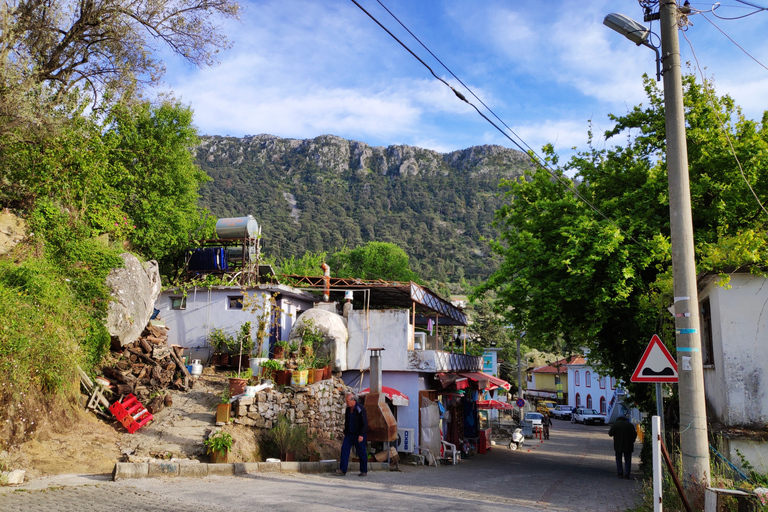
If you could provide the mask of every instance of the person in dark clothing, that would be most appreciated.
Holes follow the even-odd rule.
[[[628,421],[626,417],[620,416],[609,431],[609,436],[614,437],[614,446],[617,470],[619,478],[629,479],[631,470],[631,457],[634,447],[634,442],[637,436],[636,430],[633,424]],[[624,464],[622,468],[622,455],[624,460]]]
[[[550,431],[551,425],[552,427],[552,422],[548,414],[544,413],[546,414],[543,414],[542,426],[543,430],[543,436],[545,440],[549,440]]]
[[[340,468],[336,470],[336,474],[341,476],[345,475],[347,471],[351,447],[355,446],[358,455],[360,460],[360,472],[358,476],[363,477],[367,476],[367,459],[366,438],[368,426],[367,416],[365,408],[357,402],[354,393],[348,393],[345,398],[347,407],[345,411],[344,434],[344,438],[342,444],[340,460]]]

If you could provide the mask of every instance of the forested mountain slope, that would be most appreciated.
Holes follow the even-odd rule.
[[[303,255],[306,250],[332,252],[345,246],[351,248],[372,240],[396,243],[409,254],[413,270],[426,279],[458,283],[464,278],[473,284],[485,278],[497,267],[481,238],[495,235],[490,223],[502,199],[498,194],[499,179],[519,176],[532,166],[525,154],[498,146],[480,146],[445,154],[409,146],[372,147],[364,143],[327,135],[308,140],[282,139],[268,134],[241,138],[204,136],[196,154],[197,162],[213,180],[201,187],[202,204],[218,217],[253,215],[262,226],[265,254],[279,258]]]

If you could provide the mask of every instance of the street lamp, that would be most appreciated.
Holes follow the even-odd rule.
[[[664,95],[666,142],[666,157],[669,183],[670,227],[676,343],[679,373],[678,378],[681,450],[684,481],[690,487],[709,484],[709,452],[701,346],[691,204],[687,152],[678,30],[678,12],[686,13],[687,7],[678,8],[675,0],[660,1],[658,17],[660,23],[662,52],[664,56]],[[611,14],[605,18],[604,23],[637,44],[654,48],[657,54],[657,79],[660,74],[659,52],[648,41],[650,32],[638,23],[620,14]]]
[[[643,45],[655,51],[656,55],[656,69],[657,81],[661,81],[660,58],[659,50],[648,41],[651,31],[638,22],[620,13],[610,13],[604,19],[603,24],[615,31],[623,35],[638,46]]]

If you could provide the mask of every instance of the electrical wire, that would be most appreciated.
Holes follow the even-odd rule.
[[[711,5],[710,9],[702,12],[710,12],[716,17],[720,19],[729,21],[734,20],[745,18],[766,10],[765,8],[750,5],[754,10],[746,14],[738,16],[731,17],[727,17],[718,15],[715,11],[721,7],[725,7],[719,2]],[[745,9],[748,7],[736,6],[729,6],[727,7]],[[701,10],[697,10],[698,13],[701,13]]]
[[[600,210],[586,198],[573,186],[564,180],[562,176],[549,166],[546,161],[542,158],[524,142],[522,138],[513,131],[484,103],[478,99],[504,126],[518,138],[521,142],[515,140],[487,116],[476,106],[444,79],[436,74],[432,68],[389,30],[376,18],[355,0],[351,1],[415,58],[439,81],[451,89],[458,98],[473,108],[478,114],[531,159],[533,163],[543,168],[560,184],[571,192],[591,209],[637,244],[644,245],[633,237]],[[476,98],[478,97],[452,72],[398,19],[378,0],[377,1],[391,15],[455,78]]]
[[[725,32],[705,15],[704,14],[705,11],[697,11],[697,13],[702,15],[702,17],[706,20],[732,42],[736,46],[744,53],[759,65],[768,71],[768,68],[748,52]],[[710,11],[705,12],[712,12],[714,15],[714,10]],[[732,19],[738,19],[737,17]]]
[[[686,32],[682,32],[691,49],[691,51],[702,79],[702,84],[707,94],[707,98],[718,121],[720,127],[727,140],[731,153],[738,166],[742,178],[762,210],[768,215],[768,212],[749,182],[737,155],[730,136],[720,115],[719,109],[713,100],[714,92],[709,87],[706,81],[695,51],[691,42],[687,37]]]

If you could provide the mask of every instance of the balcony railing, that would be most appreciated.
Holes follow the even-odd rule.
[[[482,356],[473,356],[462,354],[455,354],[443,351],[429,350],[408,350],[408,370],[413,371],[435,372],[450,371],[482,371],[483,364],[483,360]]]

